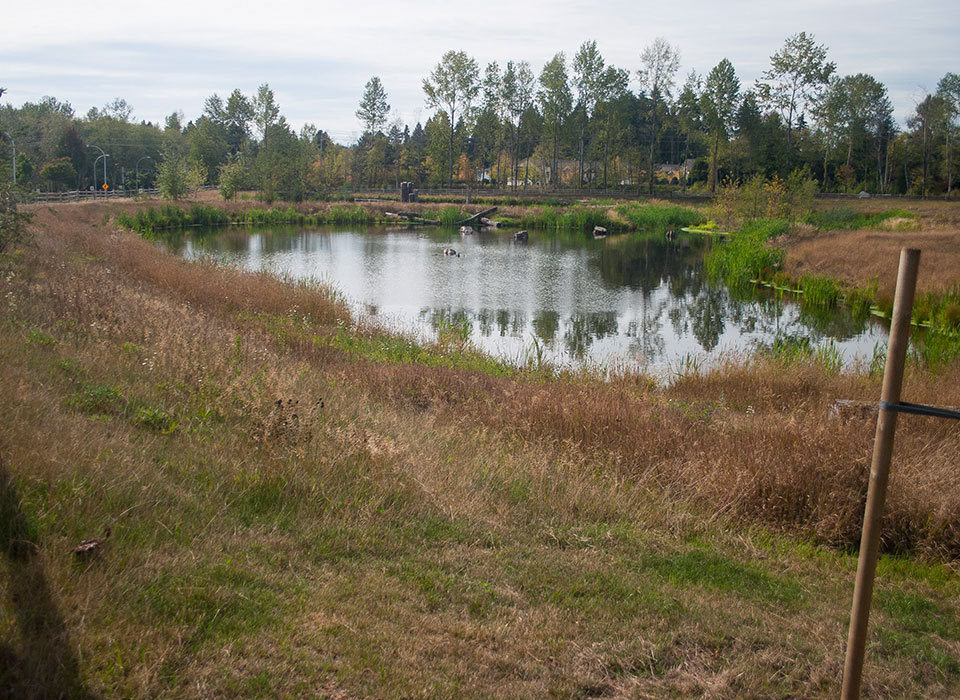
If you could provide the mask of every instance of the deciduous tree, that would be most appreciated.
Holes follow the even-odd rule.
[[[379,132],[386,122],[390,107],[387,101],[387,94],[378,76],[373,76],[366,84],[356,115],[363,123],[365,131],[370,133]]]
[[[712,160],[710,188],[711,192],[716,192],[719,148],[721,139],[726,140],[731,130],[739,98],[740,83],[732,63],[725,58],[711,70],[706,80],[701,100],[702,111],[705,123],[714,136],[714,144]]]
[[[538,99],[541,106],[546,126],[551,130],[553,144],[551,182],[556,187],[560,182],[558,169],[560,129],[564,121],[570,112],[572,104],[572,97],[569,84],[564,53],[559,52],[544,66],[539,79],[541,88],[538,94]]]
[[[652,195],[655,175],[654,155],[667,102],[671,99],[674,77],[679,67],[680,58],[679,49],[670,45],[665,39],[658,37],[641,53],[641,67],[638,74],[642,89],[651,101],[651,111],[649,123],[648,193]]]
[[[792,146],[792,136],[796,118],[827,84],[835,68],[835,64],[826,60],[827,47],[815,44],[813,35],[802,32],[787,38],[783,47],[771,57],[771,68],[762,74],[762,80],[758,81],[758,91],[762,102],[769,107],[779,111],[787,128],[787,141],[788,151]]]
[[[426,107],[442,111],[448,122],[448,164],[449,182],[453,183],[453,167],[454,163],[453,146],[454,132],[457,122],[457,115],[468,115],[472,105],[480,91],[479,70],[476,61],[464,52],[451,50],[445,53],[428,78],[423,80],[423,88],[426,98]]]

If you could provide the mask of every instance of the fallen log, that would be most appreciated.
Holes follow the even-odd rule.
[[[421,214],[414,212],[403,212],[387,213],[387,218],[398,217],[404,217],[412,224],[420,225],[441,226],[442,222],[435,220],[430,220],[423,218]]]
[[[485,217],[481,217],[480,222],[484,227],[498,229],[502,227],[501,222],[495,221]]]
[[[472,226],[483,218],[497,211],[498,207],[496,206],[477,213],[462,221],[457,224],[459,226]]]

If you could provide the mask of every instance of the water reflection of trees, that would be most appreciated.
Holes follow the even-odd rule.
[[[575,313],[568,320],[564,332],[563,341],[567,354],[574,359],[581,360],[586,357],[590,348],[594,341],[607,337],[618,335],[618,314],[614,311],[607,312]]]
[[[870,328],[871,319],[855,318],[843,311],[803,307],[767,290],[733,290],[711,285],[704,277],[704,256],[715,241],[690,235],[668,242],[662,235],[646,234],[612,237],[603,241],[584,240],[582,235],[557,235],[537,237],[538,284],[562,286],[575,275],[588,275],[600,283],[601,295],[609,297],[609,310],[483,308],[421,307],[420,322],[437,332],[445,327],[472,329],[477,336],[529,340],[532,335],[552,352],[580,360],[589,357],[600,340],[619,337],[615,347],[647,362],[662,360],[669,339],[664,330],[670,326],[677,337],[694,338],[705,353],[716,350],[725,334],[734,330],[741,336],[803,335],[816,344],[828,337],[846,341]],[[218,234],[190,238],[191,254],[220,253],[228,257],[255,259],[277,252],[305,254],[337,248],[337,255],[389,261],[392,255],[385,255],[383,235],[341,234],[363,239],[357,243],[334,245],[335,229],[256,228],[233,228]],[[409,233],[410,239],[428,238],[433,242],[448,239],[456,233],[434,230]],[[481,248],[503,245],[502,236],[476,236]],[[370,269],[368,282],[373,287],[386,272],[378,267]],[[404,233],[398,233],[389,243],[395,247],[407,245]],[[500,277],[519,274],[514,267],[500,271]],[[171,246],[181,250],[185,241],[171,241]],[[584,285],[573,296],[595,287]],[[610,343],[598,352],[607,352]]]
[[[609,288],[628,288],[641,291],[648,295],[668,282],[672,296],[679,298],[685,295],[690,284],[701,285],[705,244],[701,239],[687,239],[668,241],[658,234],[639,234],[630,237],[610,239],[595,261],[602,279]]]
[[[725,317],[726,300],[722,290],[707,287],[703,287],[700,294],[696,295],[687,307],[691,322],[691,331],[704,351],[710,352],[717,346],[725,328]]]
[[[533,323],[533,331],[535,336],[548,345],[554,341],[560,326],[560,317],[558,312],[547,310],[539,310],[534,314]]]

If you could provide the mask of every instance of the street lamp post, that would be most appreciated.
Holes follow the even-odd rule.
[[[103,175],[103,181],[105,185],[107,180],[106,171],[106,160],[109,155],[104,152],[102,148],[93,144],[89,144],[86,146],[95,148],[99,150],[101,154],[94,162],[93,174],[94,184],[96,190],[96,164],[100,157],[104,158]]]
[[[16,152],[15,141],[11,134],[7,132],[2,132],[11,141],[12,147],[12,154],[13,183],[15,186],[17,182],[16,159]]]
[[[103,155],[98,155],[95,160],[93,166],[94,189],[95,193],[97,189],[96,182],[96,167],[101,158],[104,159],[104,165],[106,161],[106,154]],[[106,175],[104,175],[104,183],[106,183]]]

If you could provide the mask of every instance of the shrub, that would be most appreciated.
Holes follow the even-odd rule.
[[[0,254],[4,253],[8,247],[19,244],[27,239],[28,235],[27,225],[31,218],[30,214],[19,212],[17,207],[19,199],[19,193],[10,183],[0,182]]]

